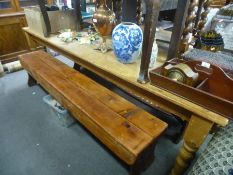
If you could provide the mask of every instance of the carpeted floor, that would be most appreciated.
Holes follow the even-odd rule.
[[[126,167],[101,144],[93,137],[79,124],[75,124],[68,128],[62,127],[57,117],[43,101],[42,99],[46,94],[39,86],[27,87],[27,75],[25,71],[19,71],[14,73],[8,74],[0,79],[0,167],[0,175],[124,175],[128,174]],[[158,142],[155,152],[156,157],[154,162],[146,171],[141,174],[145,175],[168,175],[173,164],[180,144],[174,144],[163,135]],[[125,97],[124,93],[118,90],[121,95]]]

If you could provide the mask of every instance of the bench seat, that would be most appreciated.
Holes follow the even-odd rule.
[[[88,130],[106,146],[116,155],[127,164],[131,166],[132,174],[135,174],[135,168],[137,172],[141,171],[141,167],[147,160],[152,161],[153,153],[155,144],[159,136],[163,133],[167,126],[167,124],[131,103],[98,83],[47,54],[43,51],[36,51],[31,53],[20,55],[19,58],[22,65],[35,80],[43,87],[60,103],[69,110],[72,115]]]

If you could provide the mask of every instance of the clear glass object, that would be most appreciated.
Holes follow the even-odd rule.
[[[102,53],[106,53],[108,51],[108,47],[106,43],[106,38],[104,37],[102,37],[102,43],[100,45],[100,47],[99,47]]]

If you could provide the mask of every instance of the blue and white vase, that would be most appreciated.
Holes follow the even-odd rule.
[[[124,64],[131,63],[135,62],[139,57],[141,50],[142,46],[143,34],[141,28],[137,25],[133,23],[129,22],[123,22],[115,27],[112,34],[112,39],[113,49],[116,56],[119,62],[124,63]]]

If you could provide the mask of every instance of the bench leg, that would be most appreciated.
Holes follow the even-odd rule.
[[[152,163],[154,160],[154,152],[155,146],[156,144],[154,143],[150,145],[138,158],[134,164],[130,166],[130,170],[129,175],[138,175],[143,171],[147,169]]]
[[[28,75],[28,86],[31,86],[29,87],[36,85],[37,83],[37,82],[29,73]]]
[[[81,66],[79,64],[75,63],[74,64],[73,69],[78,70],[76,71],[80,71],[81,70]]]

